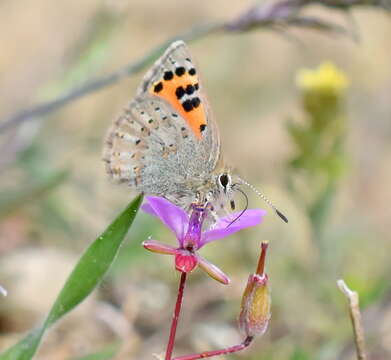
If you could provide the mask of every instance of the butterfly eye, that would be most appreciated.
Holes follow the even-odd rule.
[[[227,186],[229,181],[228,176],[227,174],[221,174],[219,180],[220,180],[220,184],[224,187],[226,187]]]
[[[228,174],[224,173],[219,176],[219,181],[220,185],[224,188],[225,191],[227,187],[231,181],[230,182],[230,178]]]

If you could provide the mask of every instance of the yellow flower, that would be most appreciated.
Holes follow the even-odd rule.
[[[340,94],[349,86],[349,81],[344,73],[340,70],[330,61],[327,61],[321,64],[320,64],[318,68],[313,70],[311,69],[302,69],[298,71],[296,79],[296,83],[298,87],[304,91],[312,91],[328,93],[335,94]]]

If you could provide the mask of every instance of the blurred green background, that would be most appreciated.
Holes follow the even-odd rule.
[[[391,191],[391,63],[390,52],[391,18],[382,11],[365,8],[355,9],[348,19],[335,11],[314,6],[309,13],[349,27],[359,40],[310,30],[288,30],[288,37],[271,31],[254,31],[241,34],[222,34],[209,36],[189,45],[197,62],[220,129],[225,155],[244,178],[262,190],[290,218],[287,226],[270,212],[262,225],[206,247],[201,253],[223,269],[233,279],[230,286],[220,285],[197,270],[190,276],[175,351],[177,355],[224,347],[241,341],[235,326],[240,299],[248,274],[255,269],[260,240],[269,240],[268,271],[272,287],[272,319],[267,333],[242,354],[228,356],[249,359],[355,359],[351,328],[344,298],[336,286],[336,279],[343,277],[350,287],[359,291],[370,359],[387,359],[391,357],[391,245],[389,231]],[[103,138],[110,123],[132,97],[144,71],[74,102],[47,116],[27,122],[0,135],[0,282],[8,291],[8,296],[0,299],[0,350],[7,348],[43,319],[81,253],[134,196],[126,186],[113,185],[106,175],[101,157]],[[187,1],[95,0],[75,1],[24,0],[20,2],[4,1],[0,3],[0,119],[4,119],[24,107],[54,98],[93,77],[106,74],[138,59],[159,43],[200,23],[234,18],[254,2],[250,1]],[[117,348],[116,359],[148,359],[164,351],[179,277],[173,267],[172,258],[145,252],[139,244],[148,237],[174,243],[172,235],[155,220],[140,212],[114,265],[100,288],[46,336],[36,359],[77,359],[100,350]],[[309,90],[296,86],[301,68],[315,69],[330,60],[350,84],[338,94],[319,93],[320,108],[308,107]],[[264,202],[247,190],[251,207],[265,207]],[[323,209],[320,226],[314,213],[316,203]],[[329,131],[317,119],[336,126]]]

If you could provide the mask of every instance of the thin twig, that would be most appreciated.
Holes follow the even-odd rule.
[[[183,298],[185,283],[186,283],[187,273],[183,272],[182,271],[180,281],[177,298],[171,326],[169,338],[166,351],[165,360],[171,360],[171,358],[174,346],[177,327],[181,309]]]
[[[338,288],[343,292],[348,301],[349,307],[349,312],[351,319],[353,327],[354,335],[357,357],[358,360],[366,360],[367,358],[365,348],[365,343],[363,327],[362,326],[361,315],[359,307],[359,298],[358,293],[349,289],[343,279],[337,281]]]
[[[382,8],[389,11],[391,10],[391,1],[389,0],[314,0],[316,1],[322,5],[327,6],[332,8],[336,8],[344,10],[351,8],[349,7],[358,6],[370,6]]]
[[[120,69],[104,76],[93,79],[78,87],[72,89],[67,93],[47,102],[30,107],[16,113],[3,121],[0,121],[0,133],[22,123],[48,114],[77,99],[99,90],[112,85],[152,64],[173,40],[180,39],[187,41],[192,41],[217,32],[234,33],[240,33],[255,29],[271,29],[296,26],[336,33],[349,33],[343,27],[318,18],[303,17],[300,13],[305,7],[315,4],[331,8],[347,11],[354,7],[366,5],[391,11],[391,0],[330,0],[326,1],[314,0],[279,0],[277,1],[266,1],[248,9],[231,20],[220,23],[204,24],[170,38],[154,48],[139,60],[132,62]]]

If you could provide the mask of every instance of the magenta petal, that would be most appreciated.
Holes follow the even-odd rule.
[[[173,255],[176,253],[176,249],[173,247],[169,245],[164,244],[154,240],[147,240],[142,243],[142,244],[144,248],[150,251],[158,253],[165,254]]]
[[[158,217],[157,213],[154,210],[149,203],[143,203],[141,207],[144,212],[148,214],[153,216]]]
[[[210,276],[214,279],[226,285],[230,283],[230,281],[229,277],[216,266],[197,254],[198,260],[198,265]]]
[[[157,217],[171,230],[174,232],[179,242],[184,237],[185,231],[189,221],[188,215],[185,212],[185,211],[165,199],[160,197],[149,196],[145,198],[148,202],[142,205],[142,209],[147,213]]]
[[[230,235],[239,231],[245,228],[257,225],[262,221],[263,217],[266,213],[266,211],[261,209],[247,209],[244,214],[231,225],[229,225],[241,212],[234,213],[227,217],[224,217],[219,220],[213,229],[205,232],[202,235],[199,248],[212,241],[220,239]]]

